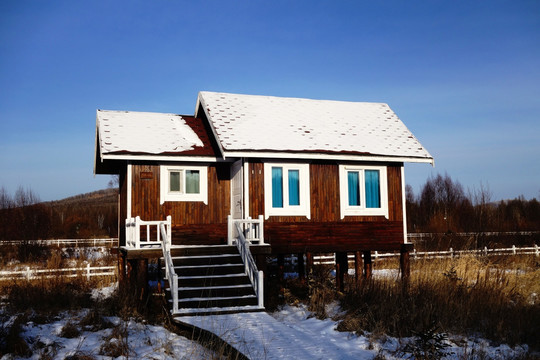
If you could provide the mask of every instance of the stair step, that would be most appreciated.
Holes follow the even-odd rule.
[[[264,311],[264,307],[260,307],[257,305],[251,305],[247,306],[239,306],[225,307],[203,308],[182,308],[177,311],[172,315],[180,317],[182,316],[197,315],[204,315],[225,314],[247,312],[251,312]]]
[[[205,297],[205,298],[212,297],[238,297],[250,295],[255,295],[254,291],[251,284],[245,284],[241,285],[220,286],[200,287],[196,287],[178,288],[178,295],[180,299],[190,298]]]
[[[223,264],[221,265],[204,265],[182,266],[175,266],[175,272],[180,276],[202,276],[221,275],[243,273],[244,269],[244,264]]]
[[[236,246],[222,245],[210,245],[212,246],[204,245],[197,245],[193,246],[184,246],[177,248],[172,247],[171,252],[172,257],[182,256],[189,256],[212,255],[235,254],[238,254],[238,250]]]
[[[240,254],[222,254],[220,255],[209,255],[187,256],[180,256],[172,258],[174,265],[190,266],[191,265],[209,265],[232,264],[243,264]]]
[[[225,307],[239,306],[258,305],[258,298],[254,295],[248,295],[246,296],[224,297],[216,297],[212,298],[208,297],[194,298],[179,299],[178,303],[180,308],[202,308]],[[173,300],[168,300],[171,302]]]
[[[220,286],[237,285],[250,284],[249,278],[243,273],[238,273],[236,274],[217,275],[207,276],[179,276],[179,287],[199,287]]]
[[[250,284],[244,284],[240,285],[220,286],[195,287],[181,287],[178,289],[179,291],[200,290],[224,289],[246,288],[250,288],[253,286]],[[167,288],[168,292],[169,291],[171,289]]]
[[[265,309],[258,306],[258,298],[246,273],[244,264],[236,246],[221,245],[213,246],[200,246],[184,246],[171,249],[171,259],[173,263],[174,270],[178,277],[178,303],[179,311],[174,313],[175,316],[182,315],[220,313],[229,313],[251,311],[259,311]],[[170,286],[167,290],[169,303],[172,303]],[[161,271],[165,273],[164,259],[161,259]]]

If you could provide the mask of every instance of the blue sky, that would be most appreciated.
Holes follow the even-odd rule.
[[[468,188],[489,185],[494,200],[517,197],[540,198],[540,2],[536,1],[247,1],[182,1],[164,0],[142,1],[46,1],[6,0],[0,2],[0,186],[12,193],[20,186],[30,188],[44,200],[53,200],[106,187],[109,176],[93,176],[95,109],[147,111],[193,114],[198,91],[205,90],[253,94],[388,103],[435,158],[435,169],[426,164],[406,165],[406,179],[417,193],[429,175],[445,172]]]

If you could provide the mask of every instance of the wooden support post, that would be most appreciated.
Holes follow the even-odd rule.
[[[134,287],[135,287],[137,274],[137,270],[136,261],[132,259],[127,259],[126,264],[126,275],[125,288],[128,292],[129,296],[132,296],[131,292]]]
[[[337,252],[336,255],[336,283],[338,291],[339,291],[343,292],[345,287],[345,276],[348,272],[348,262],[347,253],[345,252]]]
[[[310,252],[306,252],[306,256],[305,271],[308,281],[309,284],[309,280],[311,277],[313,269],[313,254]]]
[[[121,291],[125,289],[127,284],[126,263],[126,256],[123,252],[118,252],[118,262],[117,266],[118,278],[119,287]]]
[[[280,286],[283,286],[284,280],[284,255],[282,254],[278,254],[277,257],[278,275],[278,280],[280,284]]]
[[[305,281],[305,277],[304,258],[304,254],[302,253],[298,253],[297,256],[297,266],[298,276],[301,281]]]
[[[361,280],[362,269],[363,263],[362,259],[362,255],[360,251],[356,251],[354,254],[355,264],[355,281],[356,285],[358,285],[360,280]]]
[[[147,293],[148,289],[148,259],[138,259],[137,263],[136,282],[137,289],[138,291],[139,301],[143,301],[144,297]]]
[[[400,251],[400,268],[401,272],[402,280],[407,281],[410,276],[410,260],[409,251],[412,250],[412,244],[403,244]]]
[[[264,273],[266,278],[267,269],[267,265],[266,256],[265,254],[257,254],[255,257],[255,259],[258,270],[262,270]]]
[[[371,278],[372,274],[372,266],[371,251],[365,251],[363,252],[364,260],[364,278],[369,279]]]

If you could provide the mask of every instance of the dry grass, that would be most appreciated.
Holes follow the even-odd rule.
[[[527,344],[535,349],[540,349],[540,339],[537,335],[540,331],[540,267],[535,257],[500,258],[496,261],[486,258],[465,257],[456,259],[424,260],[417,261],[412,264],[412,272],[409,282],[405,284],[394,279],[374,279],[362,282],[356,286],[352,284],[341,300],[342,305],[348,312],[340,326],[340,330],[355,331],[382,331],[389,335],[400,337],[411,336],[428,331],[435,326],[443,332],[466,335],[480,334],[496,342],[513,344]]]

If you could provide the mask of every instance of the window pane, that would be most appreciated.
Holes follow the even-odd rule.
[[[181,173],[178,171],[170,171],[169,174],[169,191],[172,192],[180,192],[181,187],[180,185]]]
[[[283,208],[283,169],[280,167],[272,167],[272,207],[277,208]]]
[[[290,205],[300,205],[300,197],[299,192],[300,188],[299,177],[299,170],[288,170],[289,204]]]
[[[191,194],[196,194],[200,193],[200,175],[199,170],[186,170],[186,193]]]
[[[366,208],[380,208],[380,197],[379,170],[365,170],[365,181],[366,203]]]
[[[360,202],[359,181],[359,172],[355,171],[356,172],[350,171],[348,173],[347,171],[348,177],[348,200],[349,206],[360,206]]]

